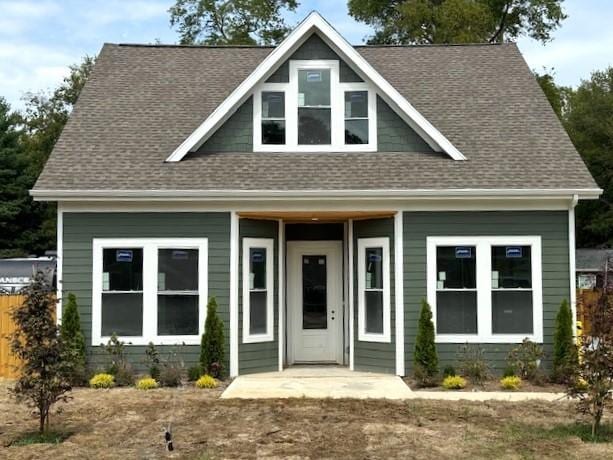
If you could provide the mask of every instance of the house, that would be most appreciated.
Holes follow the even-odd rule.
[[[515,44],[452,46],[352,46],[317,13],[312,13],[278,47],[216,46],[105,45],[68,123],[32,193],[35,199],[58,202],[58,276],[61,292],[76,294],[93,367],[105,360],[102,345],[115,332],[127,343],[127,354],[138,366],[150,341],[163,347],[184,343],[180,353],[188,364],[197,360],[208,297],[215,296],[226,328],[228,367],[230,375],[279,370],[296,363],[333,363],[354,369],[406,375],[410,373],[421,299],[432,305],[439,354],[443,365],[453,363],[460,344],[480,343],[493,367],[503,369],[508,350],[526,337],[551,348],[555,314],[563,298],[574,302],[574,208],[579,199],[595,199],[601,193],[564,131]]]
[[[578,289],[587,289],[602,288],[604,285],[604,274],[609,271],[609,266],[613,257],[613,250],[609,249],[598,249],[586,248],[576,250],[576,281]]]

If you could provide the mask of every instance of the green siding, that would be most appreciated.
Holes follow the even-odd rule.
[[[568,216],[566,211],[512,211],[504,212],[404,212],[404,293],[405,315],[405,353],[407,374],[412,370],[414,346],[419,309],[421,299],[426,298],[426,237],[431,236],[506,236],[535,235],[542,237],[542,258],[544,346],[547,356],[551,357],[552,338],[556,314],[563,298],[568,299],[570,293],[568,239]],[[515,345],[507,344],[483,344],[482,347],[493,370],[500,372],[505,367],[507,352]],[[442,369],[446,364],[456,364],[459,345],[453,344],[437,344]],[[545,365],[549,365],[549,359],[546,359]]]
[[[244,153],[253,152],[253,97],[249,97],[230,117],[202,146],[196,153],[221,153],[225,152]]]
[[[354,290],[355,294],[354,303],[354,370],[359,370],[389,373],[396,373],[395,352],[395,308],[394,245],[394,220],[390,218],[358,221],[354,221]],[[357,241],[361,238],[372,238],[375,237],[389,237],[390,251],[390,319],[391,343],[360,342],[358,338],[357,320],[358,316],[358,291],[357,270],[358,262]]]
[[[94,238],[208,238],[208,295],[216,297],[219,308],[219,314],[225,324],[226,354],[226,369],[229,369],[229,282],[230,213],[63,213],[63,293],[73,292],[77,297],[81,322],[87,345],[89,367],[93,369],[104,367],[108,362],[106,353],[101,346],[91,346],[92,292],[92,244]],[[175,350],[188,367],[198,362],[200,346],[158,346],[159,350],[164,358],[171,350]],[[126,346],[125,350],[130,363],[138,370],[144,370],[145,346]]]
[[[278,371],[278,334],[279,330],[278,317],[278,225],[278,221],[244,219],[240,219],[239,224],[240,245],[239,256],[239,374],[274,371]],[[243,238],[274,238],[274,285],[273,292],[274,300],[273,304],[274,320],[274,341],[258,343],[243,343],[243,334],[242,267]]]
[[[381,97],[377,96],[377,118],[378,122],[377,129],[378,152],[424,152],[433,153],[432,149],[418,134],[397,115]]]
[[[363,81],[351,68],[348,64],[341,59],[318,35],[313,34],[268,78],[267,82],[281,83],[285,83],[289,82],[289,60],[336,60],[340,61],[339,66],[339,78],[341,82],[359,82]]]

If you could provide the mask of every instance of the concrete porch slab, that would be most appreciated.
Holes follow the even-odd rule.
[[[227,399],[233,398],[246,399],[289,398],[343,398],[366,399],[407,399],[412,397],[412,392],[399,376],[362,372],[355,372],[342,367],[312,366],[291,367],[281,372],[262,373],[242,376],[237,377],[223,393],[220,398]]]

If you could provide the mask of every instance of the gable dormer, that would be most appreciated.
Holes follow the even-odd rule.
[[[256,152],[353,152],[404,151],[408,148],[423,152],[445,152],[454,160],[464,160],[464,156],[432,125],[317,13],[311,13],[279,46],[275,48],[214,112],[176,149],[167,161],[179,161],[189,152],[251,151]],[[386,139],[378,139],[383,130]]]

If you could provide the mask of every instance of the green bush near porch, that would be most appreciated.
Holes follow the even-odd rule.
[[[207,305],[207,315],[205,323],[205,329],[201,342],[200,363],[201,371],[210,375],[216,378],[222,378],[224,371],[223,367],[224,357],[224,326],[222,321],[217,312],[217,303],[215,298],[211,297]]]
[[[414,353],[414,375],[420,386],[429,386],[434,385],[438,372],[438,357],[436,349],[434,327],[431,309],[426,300],[422,300]]]

